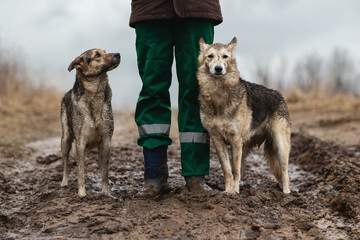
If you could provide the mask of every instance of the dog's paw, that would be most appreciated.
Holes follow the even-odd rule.
[[[68,181],[64,181],[64,179],[61,184],[61,187],[67,187],[68,185]]]
[[[79,198],[80,196],[81,198],[86,196],[86,192],[85,189],[79,189],[78,194]]]
[[[292,193],[291,192],[290,189],[283,189],[283,193],[288,194]]]
[[[288,194],[292,191],[290,191],[288,180],[285,184],[279,183],[280,187],[283,191],[283,193]]]
[[[222,193],[225,195],[230,196],[237,194],[238,193],[234,190],[226,190]]]
[[[79,192],[78,196],[81,198],[86,197],[86,193],[84,194],[80,194]]]
[[[102,182],[101,193],[103,195],[110,196],[109,185],[111,181],[109,179],[108,181]]]
[[[110,192],[108,190],[106,191],[107,190],[103,190],[102,189],[101,194],[106,196],[110,196]]]

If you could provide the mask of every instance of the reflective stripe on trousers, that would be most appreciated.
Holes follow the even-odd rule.
[[[181,132],[180,135],[180,142],[183,143],[198,143],[209,144],[210,142],[210,138],[208,133],[192,132]]]
[[[141,136],[144,135],[157,133],[161,133],[166,135],[169,136],[170,130],[170,124],[149,124],[145,125],[142,125],[138,126],[139,135]]]

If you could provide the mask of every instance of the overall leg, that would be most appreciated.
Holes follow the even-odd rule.
[[[186,177],[191,176],[200,176],[203,180],[203,176],[209,174],[209,136],[202,124],[200,118],[198,96],[199,92],[199,88],[196,74],[198,67],[199,40],[202,36],[208,44],[213,43],[214,31],[214,26],[211,21],[199,19],[180,19],[175,21],[175,51],[177,75],[179,83],[179,105],[178,122],[180,135],[181,149],[181,153],[182,175]]]
[[[199,89],[196,73],[198,68],[199,40],[202,37],[209,44],[213,42],[214,34],[214,26],[212,22],[208,20],[198,19],[181,19],[176,20],[175,31],[175,51],[177,75],[179,83],[179,105],[178,122],[180,135],[182,175],[185,177],[187,187],[191,191],[206,190],[210,189],[205,185],[204,176],[209,174],[209,151],[210,143],[208,134],[202,125],[200,118],[198,97]]]
[[[169,137],[170,126],[171,122],[171,108],[169,92],[169,88],[171,84],[171,68],[173,60],[173,38],[172,23],[168,21],[147,21],[136,24],[136,45],[138,69],[142,82],[142,88],[137,102],[135,114],[135,120],[138,126],[140,136],[138,140],[138,145],[151,149],[165,145],[170,145],[172,141]]]
[[[171,68],[173,60],[173,23],[170,21],[149,21],[141,22],[136,25],[136,48],[139,73],[143,84],[137,103],[135,115],[135,120],[138,126],[139,133],[138,144],[143,147],[145,171],[144,176],[145,182],[144,187],[137,197],[153,197],[162,191],[163,188],[167,188],[168,169],[167,168],[167,148],[172,142],[169,136],[171,120],[171,108],[169,92],[169,88],[171,84]]]

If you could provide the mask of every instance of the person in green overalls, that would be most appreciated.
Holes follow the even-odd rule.
[[[144,187],[137,195],[137,197],[152,198],[160,195],[168,190],[167,148],[172,142],[169,136],[171,121],[171,106],[169,92],[172,75],[171,69],[175,52],[177,78],[179,83],[178,116],[178,125],[180,134],[182,174],[185,178],[186,186],[191,193],[210,189],[205,183],[204,176],[209,174],[209,136],[201,122],[199,112],[198,93],[199,89],[196,74],[198,66],[199,41],[201,37],[209,44],[213,43],[214,37],[214,26],[222,22],[222,17],[219,0],[132,0],[130,22],[130,26],[136,29],[136,46],[138,70],[143,84],[136,106],[135,119],[139,132],[138,144],[143,147],[144,163],[145,167],[144,178]]]

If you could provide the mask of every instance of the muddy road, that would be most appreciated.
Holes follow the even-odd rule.
[[[359,239],[360,233],[360,145],[343,144],[321,140],[295,125],[292,137],[292,147],[289,173],[292,193],[286,196],[277,185],[273,176],[269,173],[260,149],[247,159],[247,178],[241,183],[240,194],[233,196],[227,196],[221,193],[224,188],[222,173],[214,148],[211,153],[211,170],[206,182],[216,190],[206,194],[191,195],[183,187],[184,181],[180,174],[180,151],[175,128],[172,129],[173,144],[169,148],[169,163],[171,192],[158,200],[139,200],[132,198],[143,183],[143,168],[141,148],[136,145],[137,131],[133,123],[131,113],[117,116],[116,131],[113,139],[110,166],[110,178],[113,183],[110,197],[100,195],[100,176],[97,165],[97,151],[89,151],[86,163],[86,182],[87,198],[77,198],[76,162],[72,159],[69,187],[61,189],[62,165],[58,137],[32,142],[26,145],[27,153],[20,157],[0,158],[0,239],[172,239]]]

